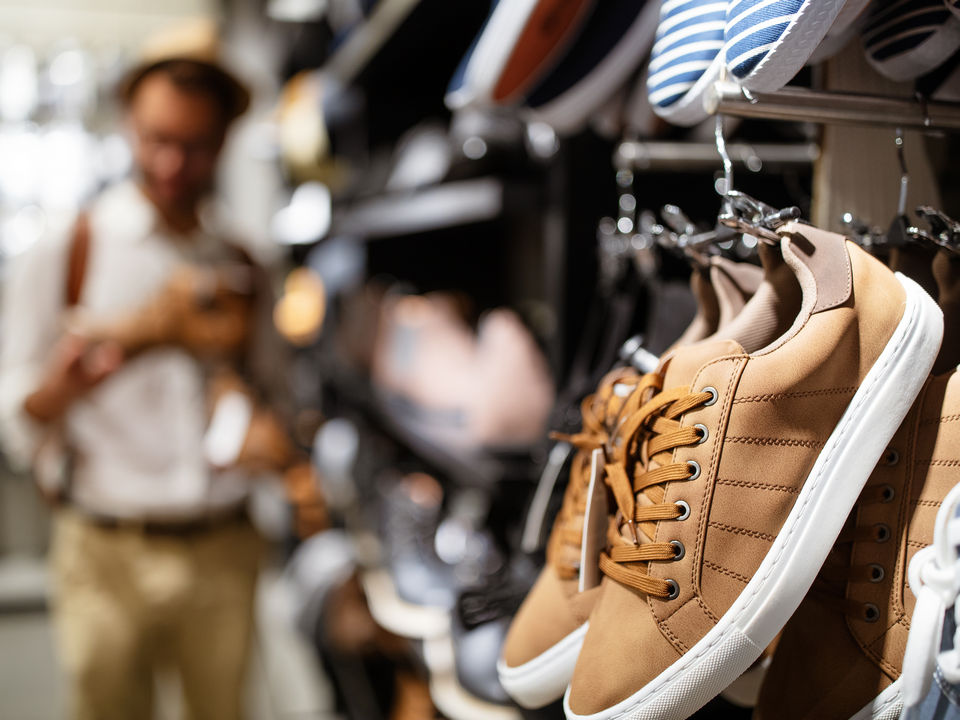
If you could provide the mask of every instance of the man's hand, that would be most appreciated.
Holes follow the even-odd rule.
[[[50,367],[40,387],[25,399],[24,408],[29,414],[41,422],[51,422],[60,418],[73,403],[119,368],[123,361],[123,352],[118,344],[110,342],[93,343],[76,335],[65,335],[54,348]]]
[[[176,270],[158,293],[140,308],[107,322],[92,320],[81,311],[73,313],[69,321],[72,331],[91,340],[112,341],[120,345],[128,356],[159,346],[176,345],[200,356],[217,358],[241,352],[247,339],[252,316],[251,279],[247,266],[200,267],[185,265]]]

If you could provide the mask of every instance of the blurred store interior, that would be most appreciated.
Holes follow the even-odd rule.
[[[469,65],[470,55],[497,54],[484,24],[497,2],[454,0],[0,0],[0,287],[9,286],[20,261],[48,243],[75,237],[78,218],[93,213],[92,252],[99,253],[97,232],[124,234],[96,204],[118,183],[145,184],[131,111],[136,98],[118,92],[154,36],[205,23],[220,35],[220,62],[250,90],[251,106],[229,128],[216,174],[216,200],[239,256],[253,264],[261,319],[273,340],[262,383],[245,358],[223,377],[201,351],[194,403],[208,426],[193,438],[178,420],[168,433],[134,439],[135,416],[109,416],[108,386],[168,349],[194,316],[219,301],[224,276],[190,275],[190,291],[131,301],[104,314],[109,291],[83,295],[48,331],[84,336],[80,358],[101,342],[125,349],[122,364],[86,389],[87,416],[68,418],[66,436],[108,432],[132,453],[141,441],[160,459],[133,458],[131,467],[161,463],[176,443],[202,445],[217,478],[237,467],[245,474],[244,514],[267,543],[256,587],[250,656],[244,670],[243,715],[251,720],[514,720],[564,717],[559,698],[541,709],[521,709],[499,683],[496,665],[509,621],[537,576],[568,477],[570,445],[551,438],[551,431],[575,438],[584,422],[580,402],[616,364],[648,371],[705,308],[690,281],[713,255],[759,267],[757,236],[726,230],[716,220],[726,193],[734,187],[774,209],[790,208],[822,228],[854,235],[864,247],[881,246],[903,214],[924,203],[960,218],[956,68],[960,41],[943,67],[900,83],[883,76],[864,56],[857,25],[834,38],[833,54],[800,69],[785,90],[859,92],[899,100],[885,125],[870,108],[845,124],[823,123],[831,107],[794,105],[763,115],[781,94],[729,101],[721,129],[705,109],[673,124],[652,106],[646,83],[660,2],[555,2],[570,29],[548,49],[530,37],[515,50],[534,69],[507,89],[482,77],[503,68]],[[65,592],[47,554],[59,515],[73,513],[110,542],[180,543],[190,559],[216,523],[181,514],[136,516],[84,507],[81,490],[44,491],[38,450],[14,447],[6,433],[0,481],[0,719],[47,720],[79,716],[55,615]],[[184,709],[181,676],[165,669],[153,678],[158,719],[176,719]],[[42,302],[5,292],[4,328],[30,326]],[[698,717],[749,718],[752,699],[716,698]],[[127,286],[157,284],[153,265],[130,265]],[[92,472],[66,448],[62,476]],[[63,350],[51,340],[34,360],[39,372]],[[157,416],[179,390],[155,385]],[[115,335],[94,332],[100,320],[128,323]],[[106,271],[96,253],[87,263],[88,283]],[[67,282],[63,259],[41,283]],[[124,342],[155,325],[170,336]],[[190,140],[164,140],[188,159]],[[942,123],[941,132],[923,132],[924,115]],[[17,382],[7,364],[0,395]],[[201,640],[211,657],[227,649]],[[725,173],[717,132],[731,164]],[[8,332],[0,346],[21,341]]]

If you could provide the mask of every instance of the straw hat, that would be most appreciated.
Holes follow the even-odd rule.
[[[119,86],[120,98],[125,104],[129,102],[137,85],[149,72],[166,63],[176,61],[187,61],[208,67],[222,78],[231,98],[229,116],[231,120],[245,112],[250,103],[250,91],[222,62],[219,34],[215,22],[207,18],[196,18],[160,31],[149,37],[141,47],[136,63],[124,76]]]

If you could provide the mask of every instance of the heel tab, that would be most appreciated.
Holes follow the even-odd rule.
[[[847,239],[841,235],[798,223],[790,223],[780,232],[783,238],[781,244],[784,260],[795,272],[803,293],[805,306],[811,305],[810,315],[844,305],[852,295],[852,272]],[[860,251],[854,245],[853,250]]]

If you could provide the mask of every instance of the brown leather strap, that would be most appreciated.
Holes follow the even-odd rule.
[[[89,216],[85,213],[79,213],[73,231],[69,250],[66,283],[66,307],[74,307],[79,303],[83,290],[90,244],[90,229]]]

